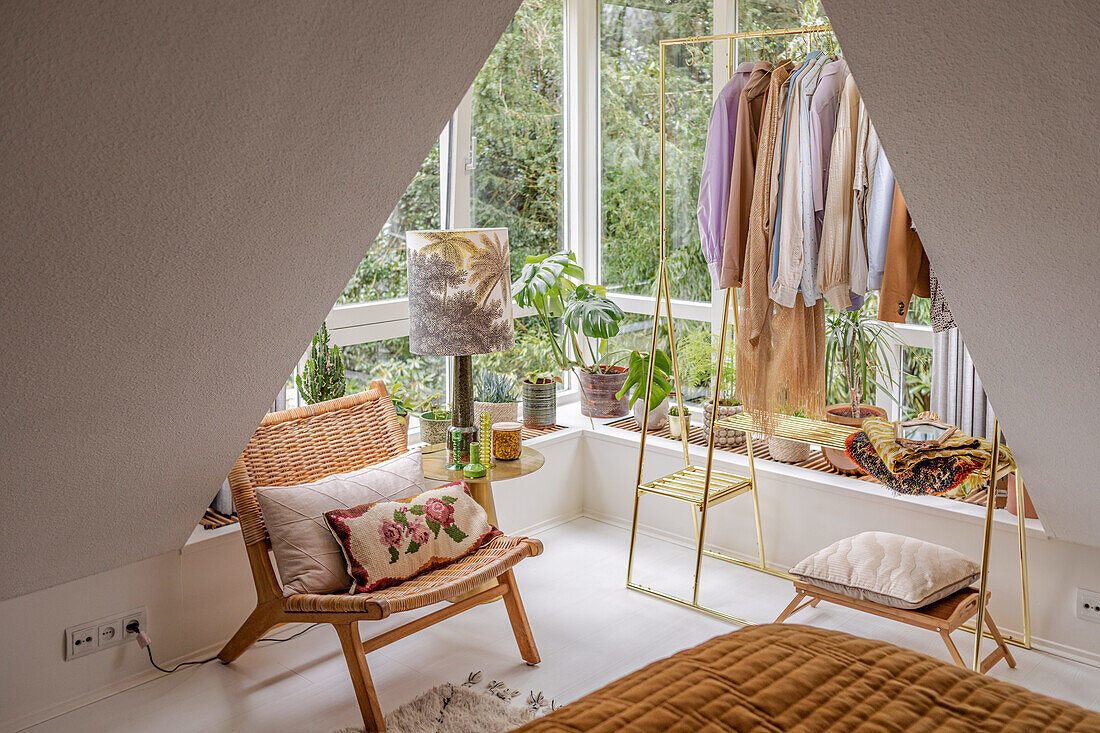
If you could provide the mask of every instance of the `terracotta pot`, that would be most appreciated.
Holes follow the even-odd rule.
[[[668,417],[671,439],[680,440],[684,431],[690,436],[691,413],[682,416],[670,415]]]
[[[768,438],[767,443],[769,454],[774,460],[787,463],[800,463],[809,459],[812,450],[810,445],[803,442],[773,436]]]
[[[1015,516],[1018,512],[1018,507],[1016,493],[1017,474],[1013,473],[1006,477],[1007,483],[1007,503],[1006,507],[1009,513]],[[1025,487],[1023,487],[1024,511],[1025,518],[1033,518],[1037,520],[1038,516]]]
[[[474,401],[474,409],[475,423],[480,424],[481,414],[486,412],[490,413],[491,423],[506,422],[518,422],[518,416],[519,402],[493,403]]]
[[[715,447],[729,447],[742,445],[745,441],[745,435],[743,431],[721,428],[716,428],[714,443]],[[743,412],[743,407],[739,405],[723,405],[719,405],[716,421]],[[709,440],[711,416],[714,401],[707,401],[704,405],[704,416],[703,420],[704,436]]]
[[[886,411],[874,405],[860,404],[861,418],[857,419],[850,417],[851,407],[849,403],[844,403],[827,406],[825,418],[827,422],[861,428],[864,420],[869,417],[886,418]],[[849,459],[845,451],[829,448],[823,448],[823,452],[828,463],[839,472],[846,475],[860,475],[865,473],[859,466]]]
[[[523,425],[534,428],[556,426],[556,399],[557,383],[552,381],[540,384],[534,384],[524,379],[522,383],[523,411]]]
[[[647,426],[647,431],[657,431],[664,427],[669,418],[668,413],[668,402],[666,398],[657,407],[649,411]],[[643,397],[635,402],[633,409],[634,418],[640,430],[642,423],[644,406],[645,402]]]
[[[446,412],[444,417],[427,417],[428,413],[422,413],[420,417],[420,438],[423,442],[431,444],[446,443],[448,436],[448,430],[451,425],[451,412]]]
[[[629,410],[626,397],[619,399],[615,397],[626,381],[628,375],[626,367],[612,366],[604,372],[594,373],[581,369],[575,370],[581,385],[581,409],[582,415],[594,418],[612,418],[625,416]]]

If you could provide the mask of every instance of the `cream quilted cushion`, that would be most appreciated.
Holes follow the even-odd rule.
[[[352,583],[342,551],[329,530],[323,515],[326,511],[351,508],[362,504],[406,498],[422,493],[425,489],[420,449],[414,449],[398,457],[351,472],[332,475],[307,484],[285,487],[259,487],[255,491],[271,542],[284,594],[346,592]]]
[[[955,550],[913,538],[885,532],[870,531],[840,540],[806,558],[789,570],[791,574],[810,584],[852,597],[892,607],[911,609],[928,605],[972,584],[980,575],[979,565]]]

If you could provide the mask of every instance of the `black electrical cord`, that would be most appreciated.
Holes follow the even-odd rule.
[[[180,663],[171,669],[166,669],[158,665],[155,661],[152,654],[151,643],[145,646],[151,664],[154,668],[164,673],[169,674],[173,673],[183,667],[193,665],[201,665],[217,660],[217,656],[211,657],[207,659],[190,661]],[[279,643],[291,640],[300,636],[312,630],[321,624],[314,623],[288,637],[282,638],[260,638],[256,642],[264,642]],[[140,628],[135,622],[126,628],[132,633],[140,633]]]

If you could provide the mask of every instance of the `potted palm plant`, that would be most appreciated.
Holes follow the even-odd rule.
[[[625,400],[614,397],[626,380],[626,369],[614,363],[614,354],[608,353],[607,340],[617,335],[625,313],[606,296],[606,287],[583,283],[584,272],[572,253],[558,253],[549,255],[528,256],[519,279],[513,285],[515,301],[520,307],[532,307],[548,338],[551,354],[560,370],[574,369],[578,376],[582,394],[582,415],[593,417],[619,417],[625,415],[628,409]],[[558,318],[563,328],[559,331],[554,324]]]
[[[888,356],[891,349],[889,333],[884,326],[861,311],[829,312],[826,321],[827,340],[826,354],[828,398],[831,403],[826,409],[825,417],[828,422],[860,428],[868,417],[886,417],[886,411],[867,402],[874,397],[876,388],[882,387],[888,395],[892,377]],[[833,468],[844,474],[857,475],[864,472],[842,450],[823,448],[824,455]],[[883,377],[885,384],[878,382]]]
[[[488,412],[493,423],[502,422],[516,422],[518,415],[518,404],[519,396],[515,382],[510,376],[489,372],[483,372],[474,380],[474,406],[475,422],[479,422],[481,413]]]
[[[672,392],[671,363],[666,353],[658,348],[652,361],[653,377],[648,404],[645,397],[650,367],[650,354],[633,351],[630,357],[626,381],[615,395],[616,399],[628,399],[628,408],[633,408],[635,421],[641,429],[648,408],[647,430],[660,430],[666,423],[668,412],[667,396]]]

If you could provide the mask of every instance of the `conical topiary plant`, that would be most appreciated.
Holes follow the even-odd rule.
[[[307,360],[301,374],[295,378],[299,394],[307,403],[312,404],[341,397],[346,393],[346,381],[341,353],[337,346],[329,344],[329,334],[327,330],[327,324],[323,322],[319,331],[312,340],[310,356]]]

